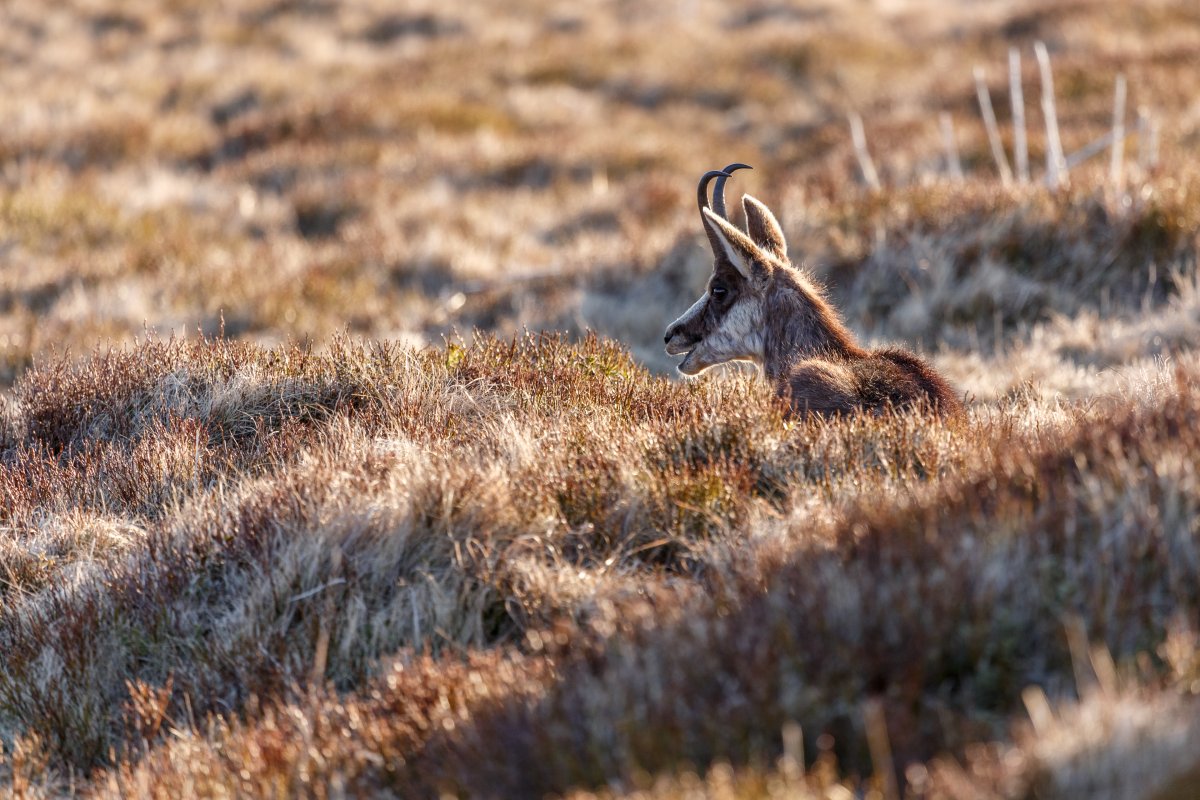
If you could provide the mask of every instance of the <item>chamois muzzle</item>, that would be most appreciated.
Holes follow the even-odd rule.
[[[681,330],[682,326],[678,322],[672,324],[667,330],[664,337],[664,342],[669,355],[680,355],[687,352],[700,341],[699,337],[693,335],[689,335],[685,332]]]

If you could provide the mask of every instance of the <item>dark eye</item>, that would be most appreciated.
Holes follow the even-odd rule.
[[[718,299],[723,298],[727,293],[727,288],[720,284],[714,284],[710,289],[710,293],[713,298]]]

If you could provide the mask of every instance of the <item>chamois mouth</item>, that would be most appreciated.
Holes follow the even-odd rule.
[[[672,356],[682,356],[682,358],[676,366],[677,371],[681,374],[687,376],[693,376],[699,373],[703,368],[697,368],[693,362],[695,353],[699,344],[698,342],[688,346],[676,345],[667,347],[667,353]]]
[[[704,364],[696,364],[694,358],[695,348],[687,352],[683,359],[677,364],[676,369],[682,375],[689,377],[693,377],[698,375],[706,369],[708,365]]]
[[[694,350],[698,343],[693,343],[685,345],[674,338],[666,344],[665,350],[668,355],[673,356],[687,356]]]
[[[683,356],[677,367],[678,371],[685,375],[691,375],[697,372],[691,365],[694,353],[701,343],[701,339],[685,335],[681,333],[676,333],[667,340],[665,350],[669,356]]]

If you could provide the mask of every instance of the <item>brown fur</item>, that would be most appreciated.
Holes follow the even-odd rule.
[[[902,409],[926,404],[935,412],[948,416],[956,416],[962,413],[961,403],[945,380],[928,364],[910,352],[899,348],[886,348],[851,357],[808,358],[798,362],[776,382],[776,393],[789,398],[795,411],[823,415],[847,413],[859,408],[881,412],[886,409]]]
[[[743,199],[748,235],[702,204],[702,218],[714,248],[715,264],[705,295],[665,332],[668,353],[685,356],[678,368],[690,376],[727,360],[749,360],[758,364],[779,395],[788,398],[795,412],[822,415],[844,414],[860,409],[878,412],[924,406],[943,416],[961,416],[964,406],[948,383],[930,364],[904,348],[892,347],[869,350],[860,346],[816,283],[788,262],[782,230],[768,208],[751,197]]]

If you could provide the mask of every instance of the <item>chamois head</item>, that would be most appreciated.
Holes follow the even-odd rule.
[[[751,360],[775,386],[777,395],[788,399],[794,412],[823,415],[848,413],[856,409],[876,411],[926,404],[944,415],[962,415],[962,405],[952,388],[931,366],[903,348],[865,349],[859,346],[819,286],[787,260],[785,240],[777,220],[765,206],[749,196],[742,197],[748,227],[745,233],[727,221],[723,186],[733,171],[747,166],[734,163],[723,170],[706,173],[699,183],[698,198],[702,221],[714,254],[713,271],[703,296],[665,330],[666,353],[684,356],[678,368],[684,375],[696,375],[707,368],[731,360]],[[707,186],[715,178],[717,182],[709,208]]]
[[[698,189],[698,202],[702,221],[714,255],[713,271],[704,294],[680,317],[667,328],[665,338],[667,354],[685,356],[677,368],[685,375],[695,375],[712,366],[732,360],[749,360],[761,366],[766,355],[765,304],[777,271],[789,271],[784,237],[778,222],[766,206],[748,195],[742,199],[747,222],[746,234],[727,221],[723,186],[734,170],[750,168],[743,164],[731,164],[723,170],[708,172],[701,178]],[[708,198],[708,183],[716,178],[711,209]]]

